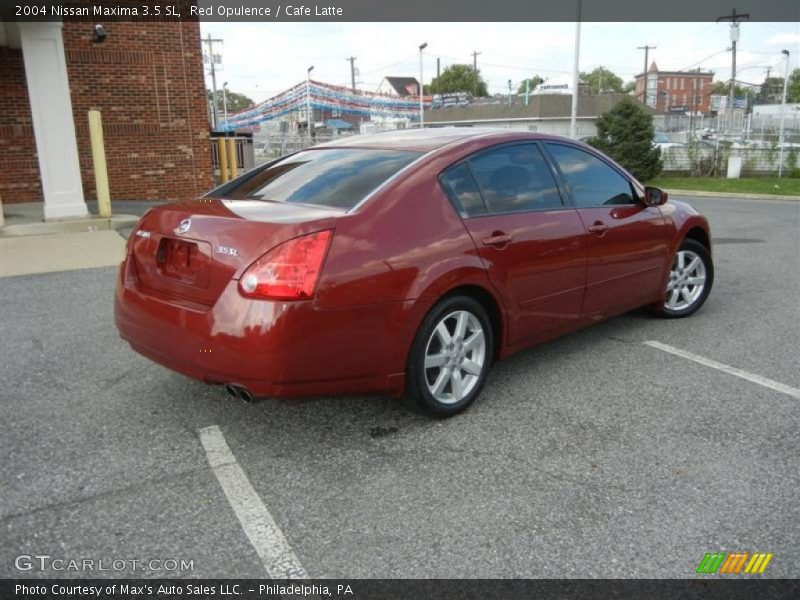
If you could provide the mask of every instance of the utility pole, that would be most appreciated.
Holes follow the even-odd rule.
[[[735,92],[736,70],[736,48],[739,37],[739,21],[745,20],[749,21],[749,14],[738,14],[734,8],[732,14],[720,17],[715,21],[718,23],[722,21],[730,21],[730,37],[732,44],[731,48],[732,52],[732,70],[730,84],[728,107],[729,114],[733,114]]]
[[[345,59],[350,62],[351,78],[351,89],[354,93],[356,91],[355,72],[354,62],[357,58],[352,56]]]
[[[762,87],[761,93],[762,99],[765,103],[769,103],[770,91],[770,83],[769,81],[772,68],[770,65],[766,69],[766,76],[764,85]]]
[[[477,56],[482,53],[474,50],[472,54],[473,60],[473,68],[475,75],[475,88],[473,92],[476,97],[478,94],[478,79],[477,60]]]
[[[203,43],[207,45],[207,55],[210,66],[210,73],[212,80],[212,129],[216,129],[218,124],[217,99],[216,75],[215,64],[217,61],[217,57],[214,53],[213,46],[216,43],[222,43],[223,39],[212,39],[210,34],[208,34],[207,38],[203,40]]]
[[[224,82],[222,87],[223,105],[223,119],[226,123],[227,127],[228,114],[227,109],[227,98],[226,94],[228,82]]]
[[[440,77],[440,59],[441,58],[437,57],[436,68],[436,73],[437,81]]]
[[[649,65],[648,66],[649,50],[652,49],[656,49],[656,46],[650,46],[646,44],[646,45],[636,48],[644,51],[644,64],[643,77],[644,81],[643,94],[643,99],[646,105],[647,99],[647,76]]]

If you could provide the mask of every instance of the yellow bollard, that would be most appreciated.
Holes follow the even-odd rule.
[[[106,158],[104,146],[104,140],[101,115],[100,111],[90,110],[88,114],[90,136],[98,205],[98,212],[100,217],[109,219],[112,215]]]
[[[217,151],[220,176],[220,183],[226,183],[229,179],[227,161],[227,156],[225,138],[219,137],[217,140]]]
[[[228,146],[228,163],[230,174],[230,178],[233,179],[238,176],[238,168],[236,154],[236,140],[233,138],[227,138]]]

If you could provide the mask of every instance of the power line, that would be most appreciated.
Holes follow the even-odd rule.
[[[417,53],[414,54],[394,63],[377,68],[365,71],[360,71],[360,75],[365,75],[388,69],[395,66],[409,62],[413,59],[417,58]]]

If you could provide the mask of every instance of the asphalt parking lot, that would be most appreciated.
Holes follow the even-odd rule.
[[[773,552],[765,577],[800,577],[800,399],[789,392],[800,387],[800,202],[693,198],[688,200],[709,217],[715,238],[716,281],[708,303],[692,318],[668,322],[637,311],[517,355],[496,365],[480,399],[468,412],[447,421],[434,421],[409,413],[395,400],[377,397],[261,402],[250,406],[230,399],[224,391],[179,376],[133,353],[118,337],[112,319],[113,267],[0,279],[0,372],[2,376],[0,466],[0,577],[92,576],[99,573],[15,568],[19,554],[71,559],[190,559],[193,569],[140,571],[128,566],[102,575],[149,577],[267,577],[269,569],[237,516],[236,503],[256,501],[275,523],[266,540],[285,539],[297,564],[312,578],[691,577],[706,551]],[[218,431],[253,490],[226,496],[217,469],[212,469],[200,433]],[[749,373],[753,381],[645,344],[652,340]],[[784,385],[784,391],[763,385],[764,378]]]

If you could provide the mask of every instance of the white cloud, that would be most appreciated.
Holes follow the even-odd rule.
[[[765,41],[765,45],[770,46],[795,46],[800,45],[800,33],[792,32],[781,32],[773,35]]]

